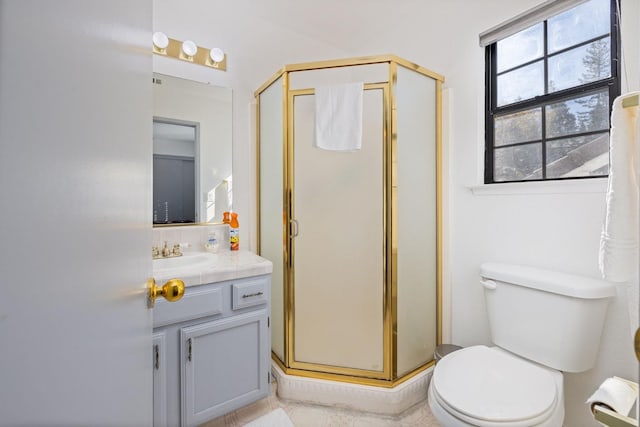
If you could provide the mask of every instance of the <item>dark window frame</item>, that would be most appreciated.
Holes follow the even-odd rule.
[[[619,14],[619,8],[620,0],[610,0],[610,35],[599,36],[555,52],[551,56],[548,52],[547,33],[547,21],[550,17],[544,20],[544,50],[542,59],[544,66],[544,82],[545,94],[529,99],[512,103],[499,107],[497,105],[497,76],[541,60],[540,58],[497,72],[497,41],[485,47],[485,136],[484,183],[488,184],[516,182],[554,181],[559,180],[601,178],[609,175],[599,175],[559,178],[546,178],[546,142],[561,138],[546,138],[546,127],[544,107],[551,104],[584,95],[588,95],[608,87],[609,99],[609,115],[610,115],[614,99],[621,94],[621,84],[620,80],[621,70]],[[498,181],[494,180],[494,116],[503,115],[530,109],[537,107],[544,109],[541,119],[542,133],[541,141],[542,157],[542,178],[522,180]],[[547,93],[548,77],[548,66],[549,58],[583,45],[608,37],[610,36],[611,76],[605,79],[576,86],[551,93]],[[574,133],[570,136],[582,136],[594,132]],[[526,141],[507,145],[514,146],[526,144]]]

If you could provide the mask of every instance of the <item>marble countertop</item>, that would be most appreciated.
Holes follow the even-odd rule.
[[[153,273],[157,284],[161,285],[170,279],[175,278],[183,280],[186,287],[249,277],[272,273],[273,267],[272,262],[247,250],[240,250],[238,251],[221,251],[213,255],[214,259],[210,264],[194,266],[187,266],[164,269],[154,269]]]

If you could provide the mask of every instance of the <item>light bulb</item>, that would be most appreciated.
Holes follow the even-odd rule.
[[[198,48],[196,44],[192,41],[191,40],[187,40],[182,43],[182,50],[184,54],[190,57],[196,55]]]
[[[163,33],[161,32],[155,32],[152,38],[154,46],[155,46],[160,49],[164,49],[168,47],[169,41],[168,37]]]
[[[219,48],[212,48],[210,51],[210,56],[211,60],[218,63],[223,61],[225,55],[223,51]]]

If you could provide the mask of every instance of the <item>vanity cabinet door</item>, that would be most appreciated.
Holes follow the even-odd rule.
[[[181,328],[181,351],[182,421],[184,426],[194,426],[246,405],[269,394],[269,357],[268,314],[266,308],[249,313],[187,327]]]
[[[166,334],[162,332],[153,333],[152,348],[153,386],[153,427],[167,427],[167,383],[166,360]]]

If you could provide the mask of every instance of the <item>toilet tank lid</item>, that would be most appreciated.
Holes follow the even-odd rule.
[[[488,262],[482,264],[480,268],[481,276],[486,279],[491,279],[572,297],[588,299],[594,299],[612,297],[616,296],[616,289],[613,283],[601,279],[541,269],[527,266]]]

